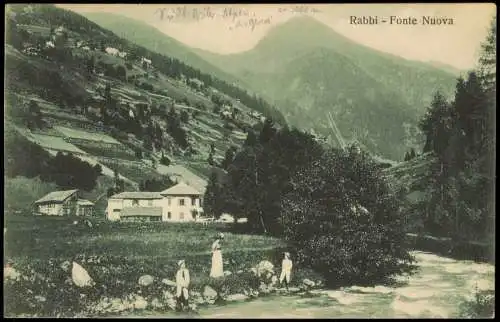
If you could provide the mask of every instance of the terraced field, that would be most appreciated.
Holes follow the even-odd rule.
[[[138,163],[127,162],[126,160],[120,159],[110,160],[106,160],[100,159],[99,163],[103,164],[109,168],[113,170],[117,170],[120,174],[129,179],[138,183],[146,179],[157,178],[158,176],[158,172],[151,168],[145,165]]]
[[[34,80],[25,78],[26,73],[18,73],[18,68],[8,69],[13,86],[6,89],[8,95],[16,98],[9,101],[12,108],[26,111],[30,101],[34,100],[40,108],[42,117],[49,127],[31,133],[24,128],[25,122],[20,118],[15,121],[24,136],[54,155],[59,151],[68,152],[92,165],[100,164],[104,175],[112,179],[115,168],[126,182],[135,186],[143,180],[165,174],[186,182],[203,192],[212,168],[206,163],[211,145],[215,146],[214,160],[221,163],[228,148],[232,145],[240,146],[247,136],[233,125],[233,129],[225,127],[226,121],[213,111],[214,105],[210,96],[214,93],[231,102],[239,111],[238,120],[246,120],[252,110],[239,102],[238,98],[231,97],[210,87],[203,91],[191,88],[183,79],[170,78],[155,67],[145,70],[139,60],[128,61],[95,49],[86,50],[77,47],[76,43],[82,41],[92,47],[94,43],[93,33],[97,33],[99,37],[110,38],[103,44],[107,47],[121,47],[120,51],[133,50],[133,45],[106,33],[85,27],[67,25],[69,38],[66,45],[74,58],[66,61],[57,56],[47,58],[45,54],[29,56],[10,45],[6,45],[6,61],[11,66],[21,66],[34,75],[50,75],[59,80],[50,88],[41,76]],[[179,146],[169,134],[164,135],[164,155],[169,154],[172,165],[168,167],[159,164],[156,170],[145,163],[149,160],[136,158],[135,150],[139,148],[148,159],[150,154],[158,160],[162,152],[145,150],[141,140],[130,141],[127,132],[105,127],[100,123],[100,110],[106,102],[102,96],[106,85],[110,86],[112,99],[116,101],[121,113],[139,103],[158,106],[173,102],[177,113],[183,110],[197,112],[195,117],[190,117],[188,122],[181,124],[194,151],[187,151]],[[110,75],[106,76],[89,73],[85,67],[90,56],[94,58],[97,68],[102,63],[114,66],[125,66],[127,77],[134,75],[135,80],[142,84],[138,86],[136,82],[126,81]],[[21,29],[46,36],[50,33],[51,19],[40,11],[34,21],[42,25],[19,25]],[[159,124],[163,131],[167,132],[165,117],[154,116],[153,120]],[[245,122],[244,126],[253,126],[256,120]],[[144,83],[154,89],[144,90]],[[77,25],[84,22],[77,19]]]
[[[102,142],[120,145],[121,143],[115,139],[106,134],[102,133],[94,133],[87,131],[78,130],[78,129],[59,126],[55,126],[54,128],[61,133],[66,136],[72,138],[88,140],[89,141]]]

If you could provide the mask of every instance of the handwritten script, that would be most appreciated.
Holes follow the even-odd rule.
[[[198,6],[183,6],[165,8],[160,8],[155,11],[155,15],[162,21],[173,22],[198,22],[204,20],[222,19],[229,22],[228,27],[231,30],[242,28],[247,28],[253,31],[258,26],[272,24],[273,14],[259,14],[247,8],[230,7],[216,8],[208,6],[204,7]],[[272,13],[276,15],[289,14],[312,14],[321,12],[319,9],[304,5],[293,5],[285,7],[279,7]]]

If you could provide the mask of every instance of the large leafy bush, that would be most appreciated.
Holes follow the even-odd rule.
[[[330,286],[361,284],[371,284],[384,281],[393,274],[411,271],[413,259],[409,253],[398,197],[392,193],[375,162],[368,154],[353,146],[345,151],[335,150],[326,152],[320,160],[314,162],[310,167],[296,173],[292,180],[292,190],[282,198],[281,219],[285,229],[285,238],[290,245],[295,248],[298,261],[309,265],[315,270],[323,274]]]

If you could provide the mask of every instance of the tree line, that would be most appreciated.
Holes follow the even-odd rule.
[[[230,147],[222,164],[227,170],[227,176],[222,178],[214,172],[210,178],[204,198],[204,213],[218,217],[223,213],[229,213],[237,218],[243,216],[247,218],[247,230],[284,237],[298,262],[324,274],[331,286],[345,283],[375,283],[387,279],[390,275],[411,270],[412,259],[407,250],[404,224],[400,210],[399,196],[392,191],[381,172],[381,167],[368,153],[354,145],[344,150],[325,147],[320,144],[308,133],[286,127],[277,130],[272,121],[267,119],[259,132],[250,132],[242,148],[236,151]]]
[[[426,138],[423,152],[430,152],[436,157],[436,161],[429,169],[429,175],[426,193],[427,197],[419,206],[423,219],[424,229],[437,235],[445,235],[460,239],[482,239],[493,234],[492,230],[494,215],[493,189],[494,185],[494,154],[496,143],[495,139],[494,118],[496,107],[496,19],[493,20],[487,40],[483,43],[480,59],[476,70],[470,71],[465,78],[461,77],[457,80],[454,99],[449,103],[441,93],[437,92],[426,114],[420,123],[420,127]]]
[[[102,175],[102,167],[98,164],[93,166],[87,162],[83,161],[73,155],[58,152],[54,158],[40,146],[32,143],[16,134],[8,132],[5,139],[6,149],[6,159],[5,172],[7,176],[13,178],[19,176],[30,178],[38,177],[45,182],[52,182],[62,189],[81,189],[86,191],[90,191],[96,187],[98,176]]]

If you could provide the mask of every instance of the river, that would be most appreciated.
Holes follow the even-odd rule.
[[[352,287],[341,290],[316,290],[307,295],[276,295],[260,298],[246,302],[235,302],[220,306],[201,307],[197,316],[190,316],[201,318],[355,318],[450,318],[457,317],[460,303],[466,298],[472,295],[476,286],[480,289],[494,289],[494,266],[490,264],[454,260],[423,252],[413,252],[420,268],[417,273],[409,277],[401,277],[401,286],[395,287],[380,286],[373,288]],[[182,317],[179,315],[160,315],[152,313],[145,313],[139,317],[157,318]]]

